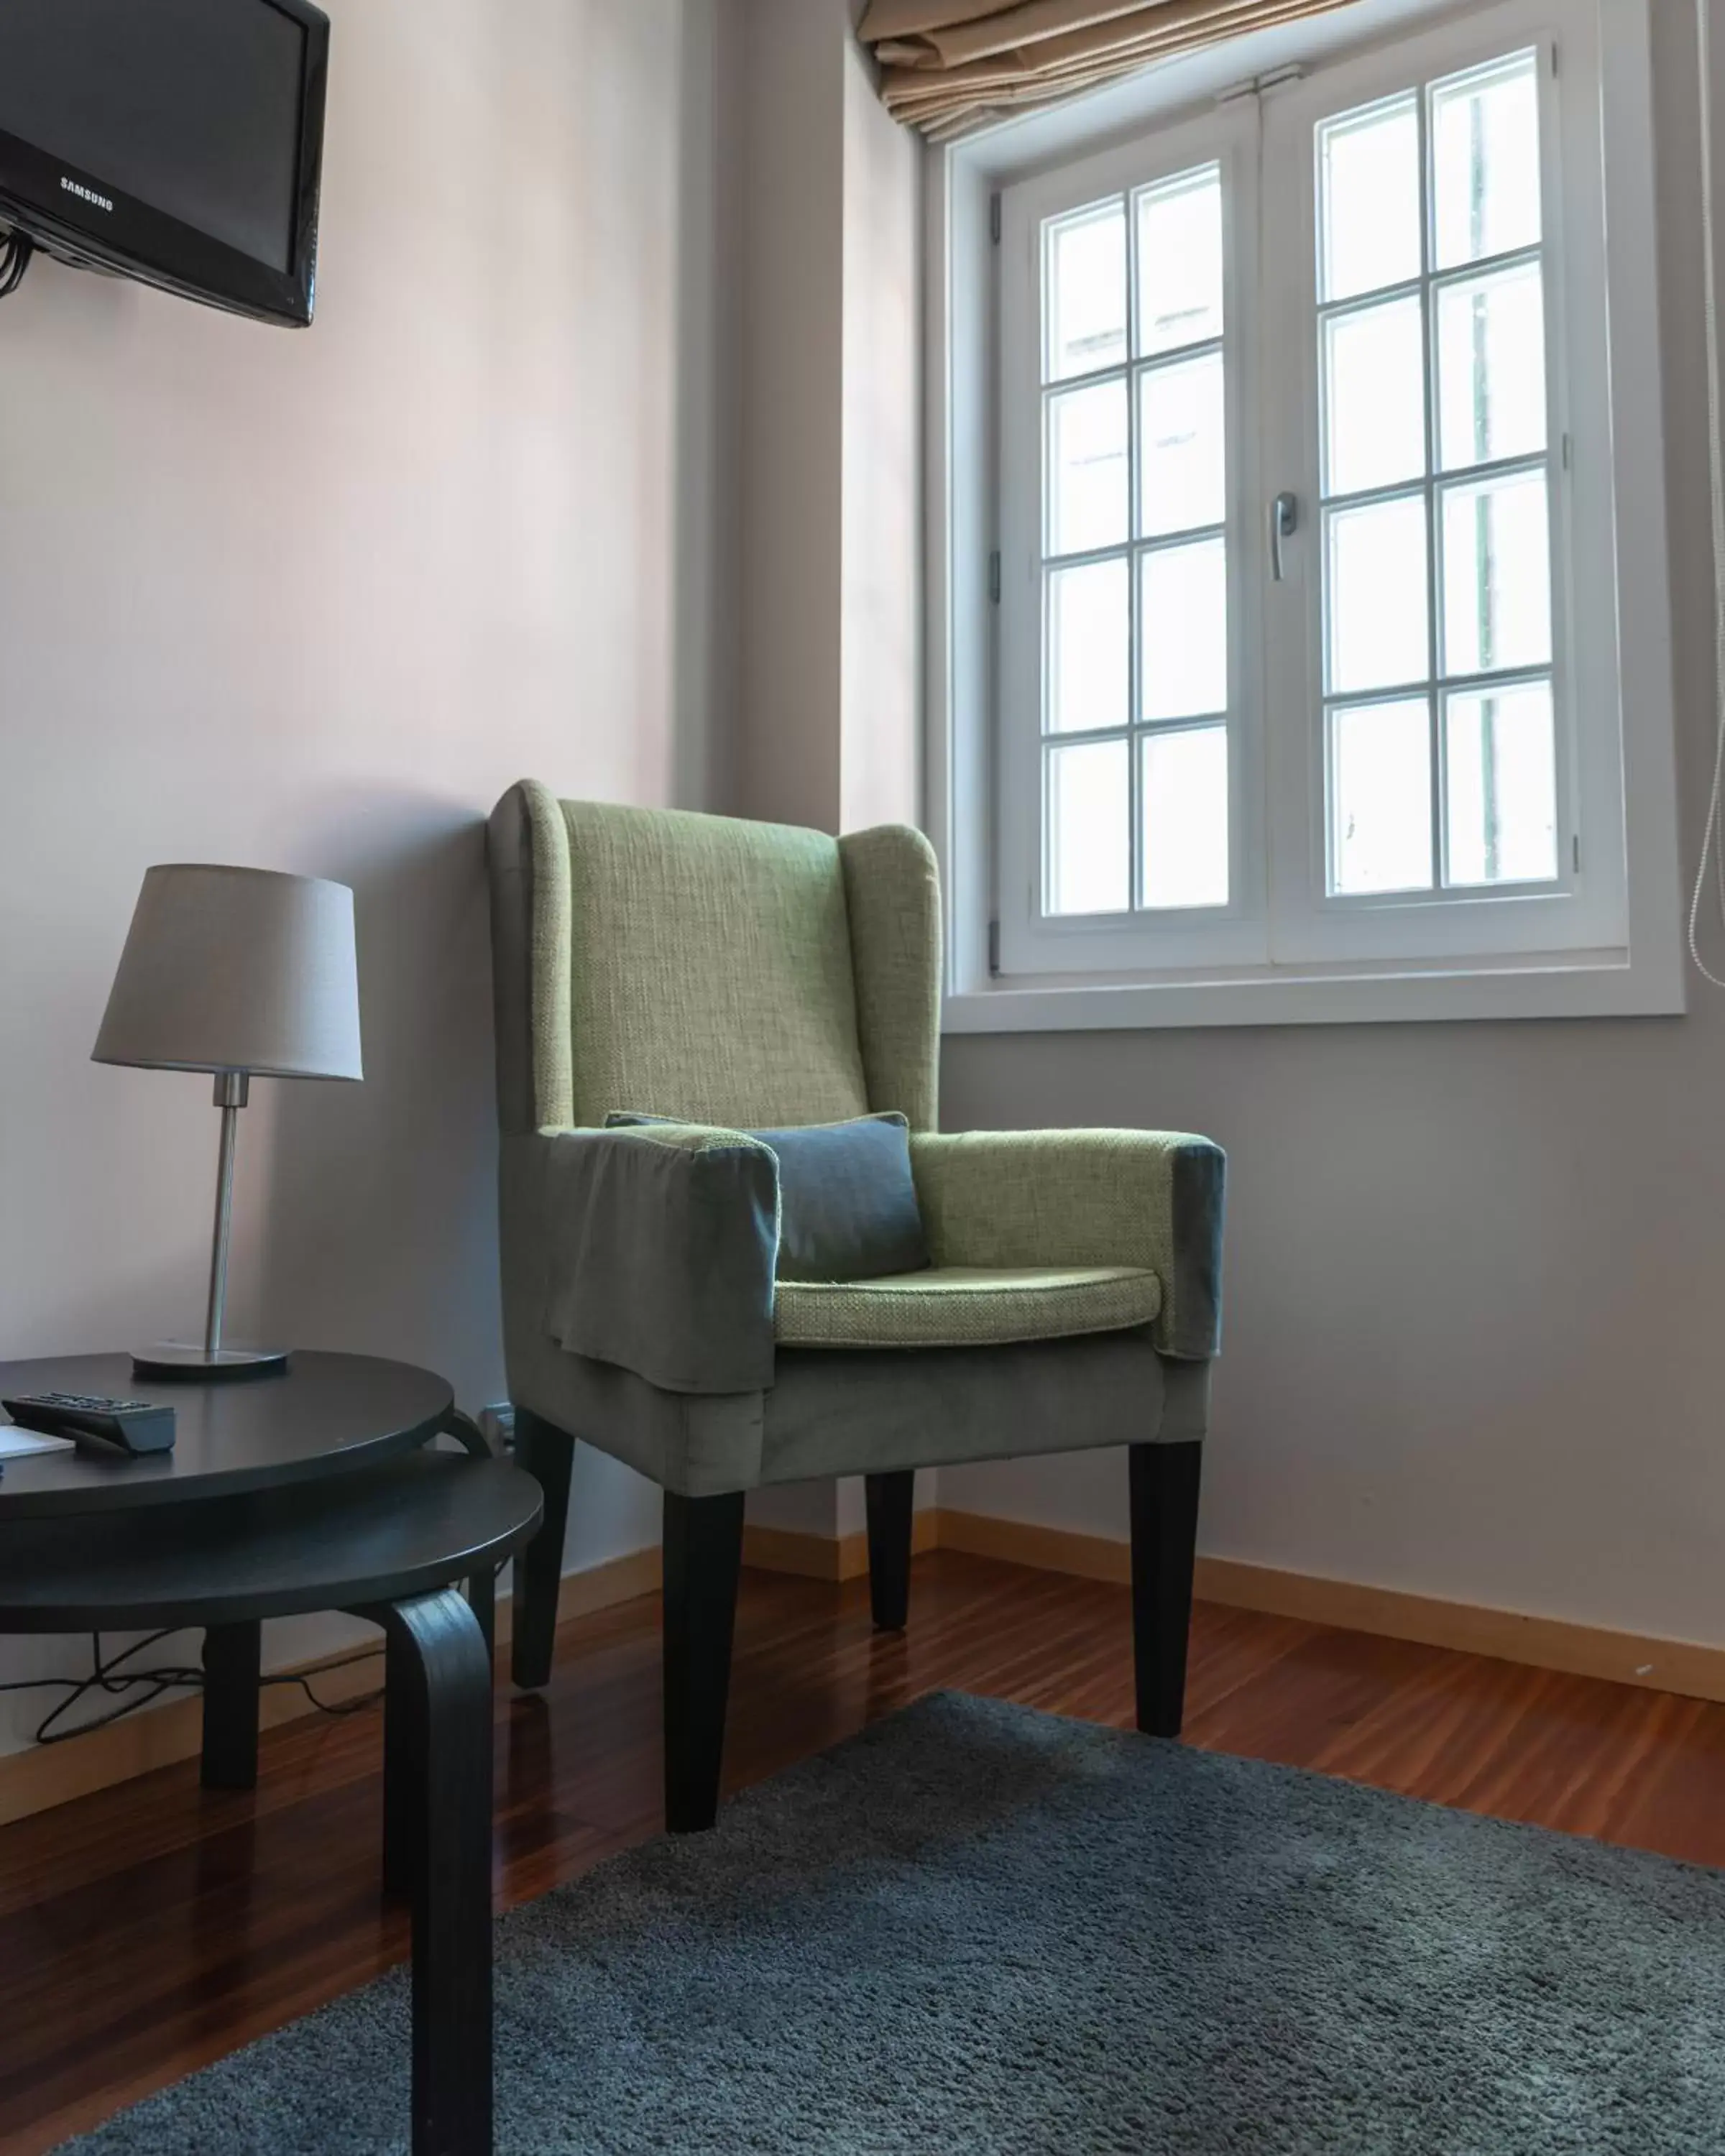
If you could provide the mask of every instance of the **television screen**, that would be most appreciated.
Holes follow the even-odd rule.
[[[0,222],[13,222],[51,251],[102,263],[240,311],[293,321],[310,319],[327,22],[303,0],[0,0]]]

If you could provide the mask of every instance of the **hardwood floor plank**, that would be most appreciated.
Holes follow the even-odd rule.
[[[130,2102],[367,1980],[406,1955],[405,1913],[380,1900],[381,1717],[299,1720],[265,1734],[255,1793],[203,1792],[192,1761],[0,1830],[0,2156],[32,2156]],[[1241,1610],[1200,1604],[1194,1615],[1186,1735],[1194,1743],[1310,1768],[1427,1799],[1716,1864],[1725,1863],[1725,1707]],[[1133,1715],[1127,1589],[942,1550],[914,1560],[909,1632],[878,1635],[870,1625],[866,1584],[744,1573],[724,1784],[732,1793],[936,1688],[968,1689],[1124,1727]],[[499,1682],[495,1886],[500,1907],[536,1897],[658,1829],[660,1794],[658,1604],[649,1598],[574,1620],[562,1629],[552,1681],[542,1696],[516,1697]]]

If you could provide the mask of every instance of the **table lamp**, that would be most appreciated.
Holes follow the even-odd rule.
[[[99,1063],[214,1073],[214,1101],[222,1115],[208,1313],[203,1344],[166,1342],[134,1354],[136,1374],[184,1379],[255,1374],[285,1367],[288,1350],[224,1346],[223,1334],[237,1118],[253,1075],[356,1080],[362,1075],[352,891],[334,881],[242,867],[182,864],[147,869],[92,1057]]]

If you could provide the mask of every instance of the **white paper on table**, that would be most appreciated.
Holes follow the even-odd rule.
[[[0,1460],[43,1453],[66,1451],[74,1449],[73,1441],[32,1430],[8,1423],[0,1423]]]

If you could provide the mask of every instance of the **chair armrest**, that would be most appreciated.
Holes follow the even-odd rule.
[[[1125,1265],[1155,1272],[1163,1290],[1162,1309],[1152,1331],[1159,1352],[1182,1359],[1206,1360],[1218,1353],[1225,1156],[1208,1139],[1182,1133],[1113,1129],[911,1135],[912,1164],[920,1204],[935,1264],[992,1267]]]
[[[700,1394],[757,1391],[773,1383],[774,1281],[779,1229],[778,1164],[770,1148],[744,1133],[660,1124],[650,1127],[541,1132],[547,1270],[543,1324],[564,1349],[631,1370],[665,1390]]]

